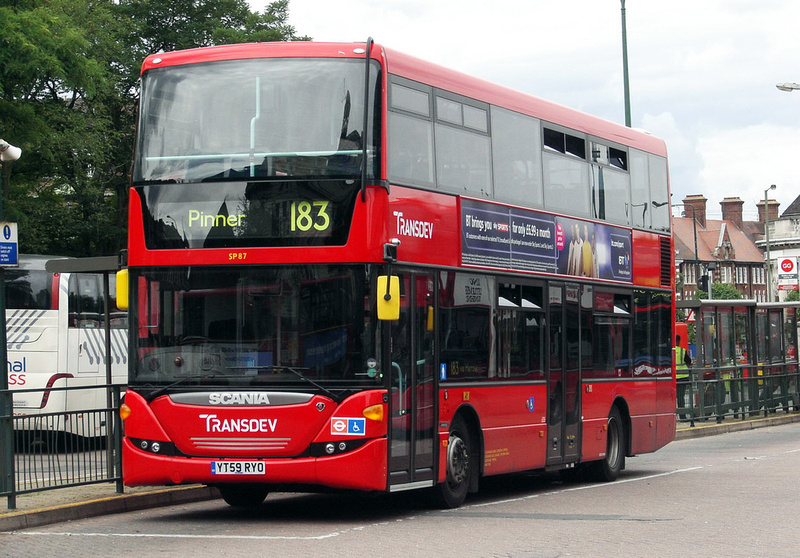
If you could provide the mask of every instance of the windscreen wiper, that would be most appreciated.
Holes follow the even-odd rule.
[[[177,386],[185,383],[189,380],[205,380],[214,378],[215,379],[225,379],[239,376],[224,376],[217,374],[208,374],[202,375],[183,376],[176,381],[165,386],[163,386],[144,396],[147,402],[149,403],[164,393]]]
[[[267,366],[263,369],[276,370],[282,370],[289,371],[326,394],[326,395],[338,403],[339,397],[330,390],[317,382],[307,377],[301,370],[309,370],[312,368],[302,368],[287,366]]]

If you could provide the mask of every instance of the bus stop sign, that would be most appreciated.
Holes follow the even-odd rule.
[[[7,222],[0,222],[0,266],[18,266],[18,236],[17,223]]]

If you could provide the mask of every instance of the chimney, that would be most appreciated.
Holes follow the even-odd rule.
[[[707,199],[701,194],[696,194],[694,195],[689,195],[683,199],[683,203],[694,208],[694,212],[690,209],[685,212],[685,217],[690,217],[694,216],[699,225],[704,228],[706,227],[706,205]]]
[[[780,203],[773,199],[768,199],[767,201],[769,209],[769,218],[771,222],[779,218],[779,209]],[[765,222],[765,218],[764,207],[765,203],[762,199],[761,201],[757,202],[758,214],[758,220],[761,224]]]
[[[731,220],[740,230],[743,229],[743,206],[744,202],[738,197],[727,198],[726,196],[720,204],[722,208],[722,216],[723,220]]]

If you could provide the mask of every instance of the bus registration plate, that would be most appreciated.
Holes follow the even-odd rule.
[[[211,461],[211,473],[214,475],[261,475],[265,474],[265,463],[262,461]]]

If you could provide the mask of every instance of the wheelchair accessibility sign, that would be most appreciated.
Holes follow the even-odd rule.
[[[358,436],[365,436],[366,422],[366,418],[349,418],[340,417],[332,419],[331,425],[331,434]]]

